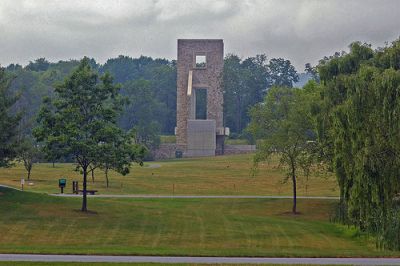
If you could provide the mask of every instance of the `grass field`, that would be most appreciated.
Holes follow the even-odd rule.
[[[372,242],[361,236],[355,230],[329,222],[329,217],[335,202],[331,200],[299,200],[298,209],[302,214],[295,216],[289,213],[291,200],[251,199],[109,199],[93,198],[89,199],[89,209],[96,212],[82,213],[76,210],[80,209],[81,199],[75,198],[60,198],[37,193],[21,192],[0,187],[0,253],[89,254],[109,254],[221,256],[264,256],[301,257],[396,256],[400,254],[377,250]]]
[[[252,155],[238,155],[234,156],[222,156],[207,158],[183,159],[146,163],[144,167],[134,166],[130,174],[124,177],[114,172],[110,176],[110,188],[106,189],[104,173],[100,171],[95,172],[95,183],[89,182],[89,188],[98,190],[100,194],[153,194],[170,195],[174,194],[189,195],[292,195],[291,182],[281,184],[286,172],[277,168],[277,163],[274,161],[262,164],[256,177],[251,177]],[[80,173],[74,171],[75,167],[71,164],[56,164],[54,168],[49,164],[35,164],[32,171],[31,185],[25,183],[25,189],[29,191],[58,193],[58,178],[67,177],[67,185],[66,192],[70,193],[72,189],[72,180],[82,181]],[[321,196],[337,196],[338,192],[335,178],[331,175],[317,175],[313,174],[306,183],[305,178],[299,178],[298,185],[298,195]],[[20,178],[27,175],[22,165],[10,168],[0,168],[0,183],[20,188]]]
[[[161,135],[160,137],[160,141],[162,144],[169,143],[176,143],[176,136],[174,135]]]
[[[245,139],[229,139],[229,138],[225,140],[225,144],[232,145],[249,145],[250,143]]]

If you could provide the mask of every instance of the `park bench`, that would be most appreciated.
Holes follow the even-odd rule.
[[[94,195],[95,195],[96,192],[98,192],[98,190],[86,190],[87,194]],[[80,193],[83,193],[83,190],[79,190]]]

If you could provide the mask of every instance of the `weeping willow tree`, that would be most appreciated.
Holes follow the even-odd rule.
[[[318,70],[321,78],[322,92],[321,112],[317,113],[319,143],[323,144],[328,159],[331,163],[336,173],[340,190],[340,209],[339,216],[342,221],[352,224],[365,231],[375,234],[378,246],[383,248],[400,249],[400,135],[400,41],[395,41],[390,46],[377,50],[372,50],[369,44],[353,43],[350,47],[350,53],[331,58],[320,62]]]

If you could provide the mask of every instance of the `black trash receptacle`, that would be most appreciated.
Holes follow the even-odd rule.
[[[72,184],[73,187],[72,188],[73,191],[71,191],[75,194],[78,194],[79,192],[78,181],[73,181]]]
[[[175,157],[178,158],[182,158],[183,156],[183,152],[180,150],[176,150],[175,153]]]

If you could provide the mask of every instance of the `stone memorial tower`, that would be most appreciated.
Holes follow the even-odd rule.
[[[204,156],[213,156],[223,153],[224,136],[229,134],[229,128],[224,128],[223,121],[223,100],[222,81],[224,49],[223,40],[217,39],[178,39],[177,54],[177,117],[176,138],[177,150],[183,151],[183,156],[187,157]]]

